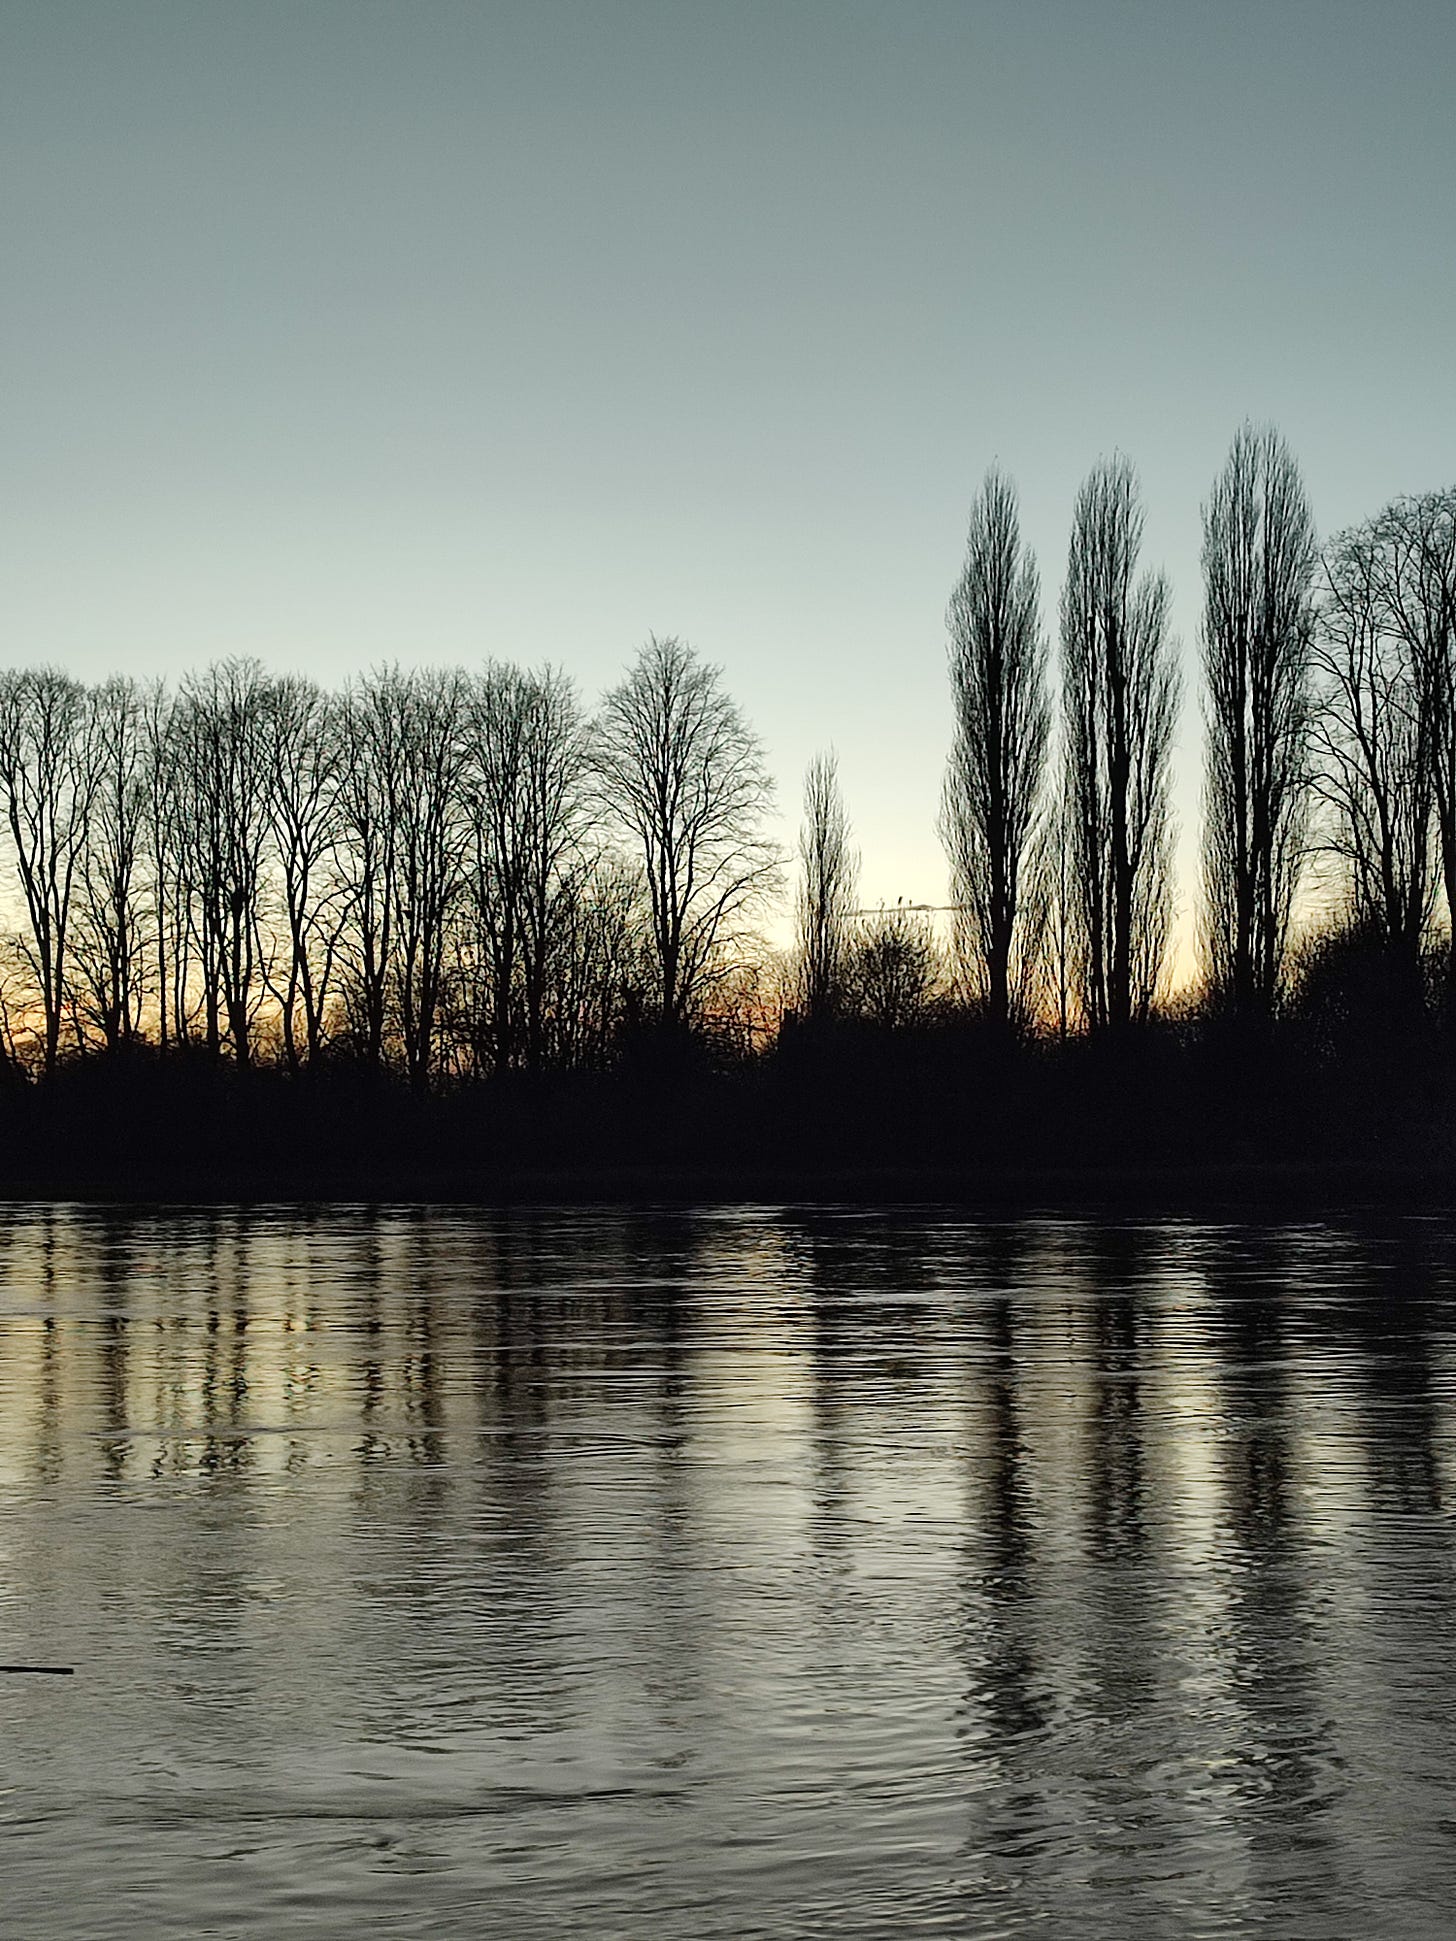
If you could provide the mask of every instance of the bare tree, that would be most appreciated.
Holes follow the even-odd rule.
[[[1448,926],[1456,922],[1456,488],[1396,500],[1373,521],[1372,534],[1377,596],[1385,628],[1397,639],[1416,686],[1425,723],[1421,739],[1429,761],[1440,870]],[[1456,934],[1448,938],[1448,978],[1456,985]]]
[[[521,1061],[534,1070],[545,1062],[554,919],[567,870],[581,843],[586,816],[590,745],[574,688],[566,676],[553,668],[536,675],[507,665],[489,666],[470,698],[465,741],[465,805],[469,826],[471,917],[487,988],[483,1013],[489,1063],[496,1070]]]
[[[472,695],[466,734],[466,812],[469,829],[469,877],[470,921],[478,994],[473,1006],[478,1063],[487,1070],[503,1071],[518,1061],[522,1037],[521,1004],[526,922],[526,880],[530,835],[527,779],[530,697],[529,677],[513,666],[488,666]]]
[[[217,1054],[225,1034],[239,1065],[251,1063],[254,1021],[265,990],[266,961],[260,923],[270,831],[268,810],[270,789],[267,678],[259,662],[229,659],[183,681],[172,721],[171,750],[182,795],[180,835],[193,892],[208,1048]]]
[[[1440,729],[1432,666],[1422,651],[1419,634],[1391,624],[1391,525],[1382,517],[1337,536],[1324,557],[1314,662],[1318,695],[1314,724],[1316,791],[1325,811],[1321,845],[1336,861],[1353,926],[1376,936],[1414,966],[1431,917],[1436,884],[1433,850]]]
[[[957,954],[963,978],[991,1021],[1003,1025],[1026,1012],[1032,992],[1038,914],[1027,902],[1034,875],[1028,867],[1039,809],[1050,724],[1046,682],[1046,645],[1039,621],[1039,581],[1034,557],[1021,541],[1016,493],[1011,482],[993,468],[972,505],[965,563],[948,607],[949,656],[955,727],[942,797],[939,831],[950,860]]]
[[[1082,899],[1075,869],[1077,847],[1075,809],[1068,786],[1069,766],[1059,745],[1050,763],[1059,784],[1038,824],[1030,858],[1034,884],[1030,905],[1039,919],[1033,954],[1038,973],[1034,984],[1036,1012],[1049,1021],[1059,1040],[1064,1043],[1072,1030],[1082,958],[1080,948]]]
[[[461,765],[467,682],[457,671],[413,672],[398,679],[394,699],[400,711],[398,794],[393,807],[396,830],[394,883],[397,1005],[406,1072],[413,1087],[427,1088],[433,1067],[436,1028],[443,987],[448,926],[463,883],[465,830],[456,780]]]
[[[558,886],[552,920],[553,946],[548,961],[549,1062],[566,1067],[600,1068],[606,1065],[626,1023],[642,1014],[644,998],[653,973],[646,944],[648,930],[646,889],[640,871],[614,852],[604,850],[590,857],[577,856]]]
[[[1177,673],[1167,629],[1168,587],[1162,574],[1134,579],[1143,532],[1133,469],[1123,457],[1098,463],[1077,494],[1061,612],[1065,779],[1078,894],[1078,989],[1084,1019],[1091,1028],[1119,1027],[1146,1013],[1156,993],[1169,927],[1171,888],[1170,752],[1178,701]]]
[[[279,975],[270,981],[280,1009],[283,1050],[288,1066],[296,1071],[305,1055],[311,1062],[320,1051],[348,905],[347,894],[335,862],[342,831],[340,800],[343,770],[338,704],[313,682],[294,675],[273,682],[268,694],[268,809],[273,848],[278,860],[287,940]],[[300,1011],[303,1043],[299,1042]]]
[[[134,1039],[140,1029],[145,983],[144,918],[140,867],[146,824],[147,799],[142,697],[134,681],[117,677],[102,684],[90,697],[95,790],[82,867],[79,908],[72,953],[74,1001],[80,1014],[78,1036],[88,1028],[98,1031],[106,1048],[112,1051]]]
[[[458,781],[464,757],[467,682],[454,670],[408,671],[387,667],[374,672],[348,693],[341,716],[340,870],[348,898],[349,926],[341,947],[345,956],[345,993],[357,1046],[370,1066],[382,1067],[388,1045],[396,1046],[412,1086],[425,1089],[435,1064],[452,921],[463,884],[466,819]]]
[[[886,1030],[907,1029],[923,1022],[941,985],[942,960],[930,922],[925,913],[897,905],[862,920],[852,943],[847,970],[847,997],[855,1015]]]
[[[191,990],[196,921],[191,863],[193,846],[185,838],[189,820],[180,708],[160,680],[140,691],[139,730],[144,801],[143,836],[148,896],[148,953],[151,958],[156,1005],[158,1043],[162,1049],[188,1041],[196,1018]]]
[[[797,923],[801,998],[807,1018],[817,1020],[832,1018],[843,1004],[859,858],[850,841],[850,831],[839,785],[836,758],[832,752],[815,756],[807,767],[804,785],[804,811],[799,840],[801,874],[797,900]]]
[[[1204,616],[1202,634],[1206,721],[1203,879],[1205,944],[1210,983],[1242,1015],[1269,1015],[1282,985],[1289,928],[1304,857],[1309,793],[1309,742],[1313,616],[1311,588],[1318,555],[1311,511],[1295,460],[1278,431],[1243,426],[1203,511]]]
[[[576,876],[590,812],[591,739],[573,684],[561,670],[548,668],[531,678],[526,716],[524,784],[525,869],[523,873],[525,1057],[529,1069],[540,1069],[547,1056],[548,1006],[554,959],[562,940],[557,930],[569,884]]]
[[[343,938],[345,1002],[354,1044],[364,1063],[376,1070],[383,1069],[389,1020],[389,984],[394,955],[396,858],[400,837],[399,818],[403,799],[402,710],[398,701],[399,673],[384,668],[346,689],[340,713],[339,860],[349,919]]]
[[[714,979],[731,967],[726,961],[744,918],[777,882],[779,858],[761,827],[773,795],[758,740],[722,686],[720,673],[677,638],[650,638],[626,676],[603,700],[598,751],[599,790],[603,804],[638,848],[647,882],[657,983],[656,1009],[663,1024],[680,1028],[699,1012]]]
[[[43,1063],[48,1074],[56,1065],[67,996],[74,899],[84,871],[92,817],[99,783],[94,713],[85,687],[56,669],[6,671],[0,678],[0,795],[12,838],[30,926],[25,948],[41,1003]]]

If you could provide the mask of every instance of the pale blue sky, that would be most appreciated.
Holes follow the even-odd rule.
[[[1325,532],[1408,490],[1456,480],[1456,5],[1440,4],[958,4],[508,5],[0,0],[0,655],[101,671],[168,672],[244,651],[333,680],[376,660],[558,660],[594,696],[652,631],[681,633],[717,662],[766,741],[791,836],[804,762],[835,743],[871,898],[941,900],[945,868],[932,830],[948,730],[943,621],[972,491],[994,458],[1018,479],[1052,629],[1072,496],[1090,463],[1119,446],[1138,464],[1148,502],[1147,558],[1168,568],[1190,679],[1177,791],[1191,856],[1198,786],[1195,644],[1199,504],[1239,420],[1273,418],[1295,445]]]

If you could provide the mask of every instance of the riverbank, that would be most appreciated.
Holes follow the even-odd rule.
[[[1240,1063],[1164,1040],[1131,1047],[1113,1059],[1095,1048],[974,1057],[958,1046],[910,1041],[886,1056],[805,1065],[774,1058],[709,1069],[657,1068],[510,1077],[424,1094],[352,1067],[295,1076],[192,1059],[81,1062],[42,1084],[15,1082],[0,1091],[0,1198],[136,1201],[437,1201],[558,1204],[667,1202],[945,1204],[993,1214],[1046,1209],[1194,1212],[1456,1206],[1456,1084],[1441,1059],[1393,1070],[1272,1057]]]
[[[1456,1213],[1456,1168],[1347,1162],[1321,1165],[1090,1166],[1082,1169],[860,1167],[840,1168],[615,1165],[569,1168],[332,1167],[272,1169],[266,1166],[149,1165],[43,1171],[10,1167],[0,1187],[0,1201],[134,1204],[225,1203],[472,1204],[503,1207],[673,1204],[814,1204],[881,1207],[948,1206],[992,1218],[1069,1214],[1225,1217],[1290,1217],[1404,1210]]]

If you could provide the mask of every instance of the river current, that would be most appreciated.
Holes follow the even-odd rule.
[[[10,1208],[0,1209],[0,1661],[74,1670],[0,1674],[0,1935],[25,1941],[329,1935],[671,1938],[836,1937],[1446,1936],[1456,1918],[1456,1228],[1436,1219],[1241,1225],[1044,1218],[987,1225],[948,1212],[787,1207],[482,1212],[448,1207]]]

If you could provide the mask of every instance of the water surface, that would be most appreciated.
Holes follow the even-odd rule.
[[[19,1937],[351,1936],[840,1937],[1448,1934],[1456,1893],[1456,1548],[1453,1544],[1456,1230],[1430,1219],[1366,1228],[1053,1221],[985,1225],[946,1215],[778,1208],[489,1214],[451,1209],[273,1208],[136,1211],[27,1207],[0,1211],[0,1659],[74,1664],[72,1679],[0,1677],[0,1934]]]

